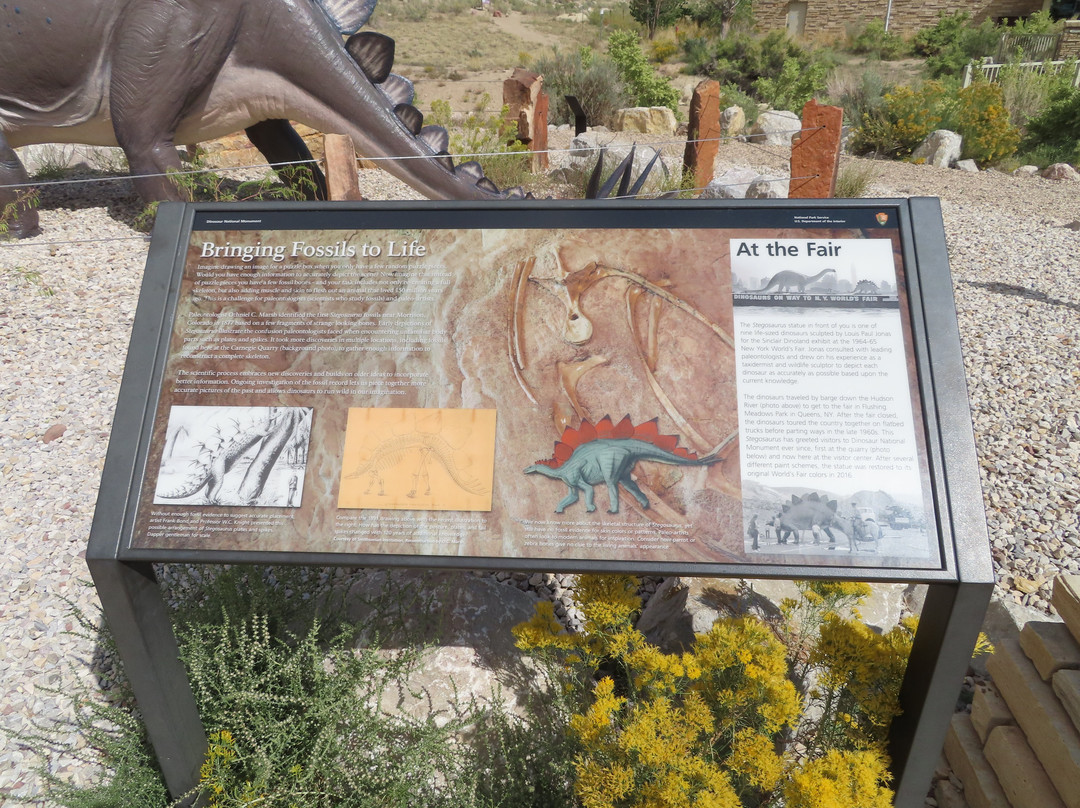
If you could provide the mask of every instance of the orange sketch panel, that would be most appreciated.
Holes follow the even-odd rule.
[[[356,509],[491,511],[495,445],[496,411],[476,409],[351,408],[348,413],[338,507]]]

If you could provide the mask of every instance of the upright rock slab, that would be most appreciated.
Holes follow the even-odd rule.
[[[690,174],[694,179],[694,188],[705,188],[713,178],[714,166],[719,147],[719,139],[722,135],[720,120],[720,85],[716,80],[702,80],[696,87],[690,103],[687,142],[684,153],[684,174]]]
[[[793,140],[790,167],[790,186],[787,194],[788,198],[830,198],[834,196],[839,164],[843,111],[841,107],[822,105],[812,98],[803,108],[802,122],[803,132]]]

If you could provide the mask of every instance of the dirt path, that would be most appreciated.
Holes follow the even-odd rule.
[[[547,47],[552,47],[558,45],[560,41],[557,37],[536,30],[525,23],[525,16],[518,14],[511,14],[507,16],[493,17],[492,21],[500,30],[517,37],[531,44]]]

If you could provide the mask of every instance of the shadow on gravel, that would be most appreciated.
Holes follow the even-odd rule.
[[[979,288],[998,294],[1020,297],[1054,306],[1064,307],[1076,311],[1080,311],[1080,304],[1074,302],[1052,297],[1042,292],[1015,285],[996,282],[979,282],[962,280],[958,283],[968,286]]]
[[[129,175],[88,170],[66,173],[62,179],[54,181],[44,181],[37,187],[39,191],[39,209],[82,210],[103,207],[112,219],[134,230],[136,218],[141,214],[145,206],[135,191]]]

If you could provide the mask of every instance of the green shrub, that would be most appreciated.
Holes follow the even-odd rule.
[[[1025,152],[1032,156],[1031,162],[1042,165],[1058,162],[1080,163],[1080,89],[1058,85],[1051,93],[1048,104],[1038,116],[1029,120],[1023,146]]]
[[[796,59],[788,59],[784,63],[780,73],[775,79],[766,77],[760,79],[754,84],[759,98],[774,108],[799,112],[808,101],[825,88],[826,68],[820,64],[801,65]]]
[[[544,76],[544,85],[551,101],[550,113],[552,122],[557,124],[574,123],[574,117],[565,101],[566,94],[577,98],[586,114],[590,125],[610,125],[616,110],[630,105],[631,97],[615,65],[606,58],[597,58],[590,48],[583,48],[577,52],[569,53],[556,50],[551,56],[541,58],[531,65],[531,69]]]
[[[892,89],[878,66],[871,64],[857,69],[841,67],[833,70],[826,81],[826,93],[830,103],[842,107],[845,112],[845,119],[850,123],[858,125],[867,113],[876,113],[884,104],[884,95]]]
[[[931,78],[958,77],[968,62],[994,53],[1000,36],[1000,29],[990,20],[985,20],[977,26],[971,26],[968,12],[949,14],[942,12],[937,23],[933,26],[917,32],[912,41],[915,52],[926,57],[926,71]]]
[[[954,113],[956,131],[963,137],[962,158],[972,159],[981,165],[991,164],[1015,153],[1020,140],[1020,131],[1009,121],[1009,114],[1004,103],[1002,89],[999,85],[981,81],[962,89],[957,95],[957,105]]]
[[[911,48],[904,38],[894,32],[886,30],[883,22],[878,20],[872,20],[856,31],[848,34],[848,49],[852,52],[858,54],[864,54],[886,60],[894,60],[903,58],[911,53]]]
[[[509,108],[505,104],[495,115],[487,112],[491,97],[485,93],[473,103],[473,109],[456,125],[450,104],[444,100],[433,100],[429,122],[448,129],[450,136],[450,152],[461,161],[474,160],[480,163],[485,175],[501,189],[521,185],[531,179],[531,159],[528,146],[517,139],[517,127],[509,122]]]
[[[808,97],[824,88],[824,81],[827,70],[833,63],[832,57],[825,51],[811,52],[780,31],[774,31],[762,38],[741,32],[707,44],[695,42],[687,47],[688,59],[692,58],[694,69],[720,82],[737,86],[744,94],[759,96],[762,91],[774,98]],[[795,92],[793,87],[802,80],[794,77],[796,73],[810,75],[809,84],[815,89],[807,95],[805,87]],[[794,61],[794,67],[788,66],[784,75],[785,65]],[[763,85],[758,84],[763,78],[768,81]]]
[[[722,103],[724,107],[735,105],[740,107],[744,112],[747,127],[751,126],[757,119],[760,112],[760,108],[756,100],[737,86],[732,84],[726,84],[721,87]]]
[[[677,114],[678,108],[679,92],[667,79],[657,74],[649,64],[642,50],[639,37],[633,32],[615,31],[608,38],[609,56],[616,67],[622,80],[630,93],[636,106],[660,106],[667,107]]]
[[[709,38],[702,36],[688,37],[682,39],[683,58],[686,63],[685,72],[691,75],[704,75],[709,73],[708,67],[715,62],[714,56],[713,43]]]

